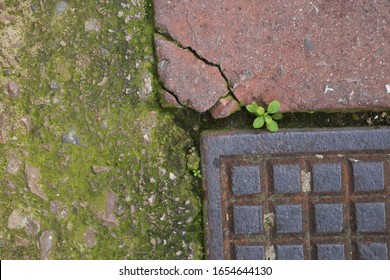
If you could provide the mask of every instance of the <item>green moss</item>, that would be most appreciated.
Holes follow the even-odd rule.
[[[6,226],[8,217],[13,209],[25,209],[26,213],[31,213],[41,222],[41,231],[52,230],[55,236],[55,243],[49,256],[55,259],[150,259],[203,258],[200,183],[192,177],[186,167],[186,151],[193,142],[187,131],[180,127],[171,112],[162,111],[158,103],[158,90],[153,61],[153,26],[149,20],[151,9],[149,0],[144,7],[131,6],[127,9],[111,1],[71,1],[62,15],[55,15],[55,1],[36,1],[31,3],[35,11],[30,19],[23,19],[17,10],[30,8],[17,2],[12,3],[12,11],[26,30],[25,39],[18,52],[20,69],[25,73],[17,80],[22,89],[20,98],[13,100],[7,97],[1,101],[2,107],[11,109],[9,141],[0,147],[0,156],[7,159],[9,151],[15,150],[23,161],[40,170],[39,188],[49,197],[47,202],[28,191],[23,169],[15,176],[5,172],[7,162],[0,162],[0,180],[3,186],[0,202],[3,210],[1,224]],[[0,230],[0,240],[6,244],[0,254],[1,259],[16,258],[36,259],[40,257],[37,245],[41,233],[33,237],[26,236],[23,230],[10,230],[5,226]],[[116,207],[113,211],[117,226],[104,221],[107,189],[113,190],[117,197]],[[50,201],[59,201],[66,211],[66,217],[61,217],[50,209]],[[87,246],[84,235],[91,226],[95,230],[96,246]],[[63,134],[73,130],[80,141],[77,145],[63,142]],[[85,32],[85,22],[93,18],[99,22],[100,31]],[[15,247],[15,235],[23,235],[31,241],[27,248]],[[110,171],[94,174],[92,166],[108,167]],[[20,120],[27,116],[31,117],[28,130]],[[14,195],[8,194],[11,190],[9,180],[15,185]],[[151,93],[147,84],[149,78],[154,87]],[[51,82],[57,83],[58,88],[51,88]],[[2,77],[2,87],[9,77]],[[118,17],[120,10],[124,15]]]

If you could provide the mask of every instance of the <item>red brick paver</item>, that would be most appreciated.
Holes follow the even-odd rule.
[[[220,1],[216,0],[193,1],[187,0],[154,0],[156,28],[167,34],[185,48],[189,47],[206,61],[219,66],[229,83],[234,96],[244,105],[254,101],[268,103],[275,99],[280,100],[283,111],[348,110],[352,109],[377,110],[390,107],[390,2],[386,0],[337,0],[333,1],[317,0],[310,1],[304,0],[245,0],[241,1],[231,0]],[[214,84],[205,92],[200,83],[196,84],[191,80],[179,80],[180,74],[191,77],[192,73],[187,61],[178,60],[173,63],[182,64],[182,73],[167,72],[159,69],[162,84],[177,83],[173,93],[181,100],[180,88],[190,88],[199,95],[207,96],[209,92],[219,92],[219,87],[227,87],[226,81],[219,79],[218,85]],[[214,98],[197,98],[190,106],[196,110],[201,111],[218,101]],[[208,77],[205,71],[203,79],[216,81],[216,77]],[[181,52],[180,48],[174,52]]]

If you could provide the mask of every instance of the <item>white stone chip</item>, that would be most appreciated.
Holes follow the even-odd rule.
[[[390,84],[386,84],[385,86],[386,90],[386,93],[389,94],[390,94]]]
[[[177,178],[171,171],[169,174],[169,178],[172,180],[176,180]]]

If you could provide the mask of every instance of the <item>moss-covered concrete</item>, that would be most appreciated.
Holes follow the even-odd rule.
[[[190,110],[161,109],[159,103],[159,84],[156,78],[153,51],[152,0],[105,1],[79,0],[0,0],[0,254],[0,259],[38,259],[45,256],[44,239],[52,236],[52,245],[47,255],[50,259],[193,259],[203,258],[203,236],[200,181],[197,177],[198,152],[196,148],[200,131],[207,129],[237,129],[250,128],[254,117],[244,110],[228,118],[215,121],[207,114],[196,114]],[[279,124],[280,128],[379,125],[390,125],[390,113],[317,114],[285,114]],[[18,85],[18,90],[10,86],[11,81]]]
[[[186,155],[194,143],[189,133],[193,132],[192,123],[187,127],[176,120],[172,112],[162,110],[158,102],[159,88],[154,72],[153,43],[153,25],[150,19],[151,1],[102,1],[82,0],[62,1],[39,0],[0,0],[0,26],[1,51],[0,56],[0,130],[1,135],[0,156],[0,259],[39,259],[41,255],[39,241],[43,231],[52,231],[54,241],[47,258],[54,259],[196,259],[203,257],[202,214],[200,198],[200,183],[187,168]],[[40,225],[39,233],[33,235],[24,225],[16,229],[9,225],[12,211],[17,211],[24,217]],[[18,97],[12,97],[8,85],[11,80],[20,86]],[[25,172],[25,163],[40,172],[35,179]],[[31,184],[41,192],[47,200],[31,192]],[[60,2],[66,7],[62,12],[58,6]]]

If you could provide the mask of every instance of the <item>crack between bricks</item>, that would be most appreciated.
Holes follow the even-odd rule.
[[[187,106],[181,103],[178,98],[176,94],[170,90],[166,88],[165,87],[161,82],[159,82],[161,87],[162,87],[162,89],[172,95],[175,99],[178,104],[184,107],[188,107]]]
[[[185,46],[179,41],[174,38],[168,33],[161,31],[163,30],[156,29],[155,32],[156,33],[161,36],[165,39],[173,43],[180,48],[184,50],[187,50],[193,54],[196,58],[200,60],[207,65],[214,67],[216,67],[225,81],[227,90],[228,90],[228,94],[225,97],[229,95],[241,105],[241,104],[234,94],[230,86],[231,84],[228,79],[226,75],[224,73],[220,65],[209,61],[204,57],[198,54],[198,52],[190,46]],[[174,93],[167,90],[167,92],[171,93],[177,100],[177,96]],[[184,105],[180,103],[179,101],[179,104]]]

